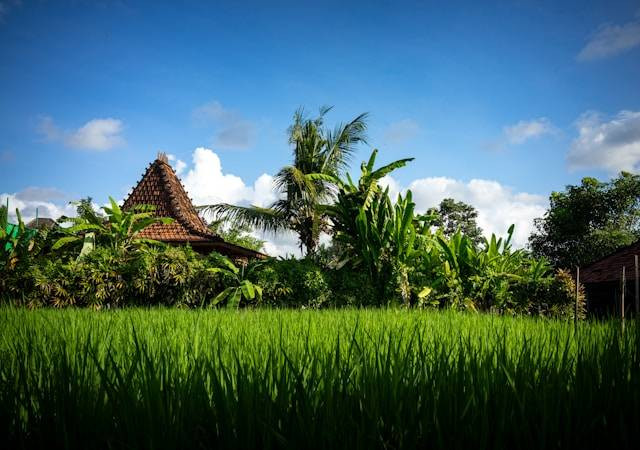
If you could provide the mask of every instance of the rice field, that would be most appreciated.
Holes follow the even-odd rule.
[[[605,322],[573,324],[565,322],[432,311],[376,310],[283,311],[279,310],[223,311],[192,311],[172,309],[129,309],[99,312],[79,309],[31,311],[0,307],[0,447],[5,448],[389,448],[638,448],[640,423],[640,331],[636,323]]]

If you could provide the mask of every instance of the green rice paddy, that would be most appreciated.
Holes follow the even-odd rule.
[[[128,309],[100,312],[76,309],[31,311],[0,307],[0,448],[437,448],[638,448],[640,427],[640,331],[635,322],[580,323],[575,331],[573,323],[445,312],[381,310],[294,311],[290,310],[194,311],[171,309]]]

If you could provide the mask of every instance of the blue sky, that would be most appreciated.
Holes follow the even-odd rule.
[[[268,196],[257,198],[256,182],[262,174],[272,174],[290,160],[285,131],[296,108],[303,106],[312,114],[322,105],[334,105],[327,122],[345,121],[364,111],[370,112],[370,145],[379,148],[381,162],[413,155],[417,160],[388,181],[399,190],[425,188],[422,207],[446,194],[479,204],[485,229],[499,228],[511,219],[526,229],[532,215],[543,211],[548,194],[587,175],[605,179],[622,169],[636,171],[640,166],[640,1],[571,2],[446,2],[344,2],[110,2],[1,0],[0,13],[0,193],[25,209],[40,201],[64,208],[65,201],[89,195],[102,203],[109,194],[122,199],[160,149],[186,164],[181,176],[197,202],[216,198],[263,203]],[[196,168],[195,148],[207,148],[221,163],[220,173],[207,176],[216,166],[201,152],[200,163],[214,166]],[[224,191],[232,173],[245,194],[225,196]],[[508,214],[516,203],[528,212],[496,222],[491,216]],[[501,195],[502,210],[491,210],[491,195]],[[356,164],[371,151],[364,146],[355,159]],[[206,197],[205,189],[219,190],[223,194]],[[207,185],[207,177],[223,181]]]

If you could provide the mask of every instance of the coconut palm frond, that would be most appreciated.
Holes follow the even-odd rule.
[[[319,195],[316,183],[298,168],[294,166],[284,166],[274,178],[274,187],[281,192],[285,192],[289,195],[293,195],[294,198],[298,197],[312,201]]]
[[[333,132],[328,132],[326,138],[327,144],[324,153],[324,161],[325,171],[341,172],[346,169],[355,150],[356,145],[367,142],[366,137],[368,113],[362,113],[347,124],[337,126]]]
[[[213,214],[217,218],[234,224],[238,226],[246,226],[268,232],[277,232],[288,228],[288,222],[286,216],[272,208],[266,208],[255,206],[244,207],[224,203],[220,204],[209,205],[198,207],[202,211]]]

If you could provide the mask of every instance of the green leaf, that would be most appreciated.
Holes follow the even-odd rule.
[[[229,299],[227,303],[227,308],[230,308],[237,309],[239,306],[241,298],[241,290],[238,288],[234,288],[233,292],[229,295]]]
[[[53,249],[51,250],[56,250],[62,247],[63,246],[73,242],[76,242],[80,240],[80,237],[74,236],[69,236],[67,237],[63,237],[59,239],[55,242],[51,248]]]
[[[255,295],[255,290],[253,284],[249,281],[247,280],[243,280],[240,285],[241,290],[244,297],[250,300],[254,299]]]

